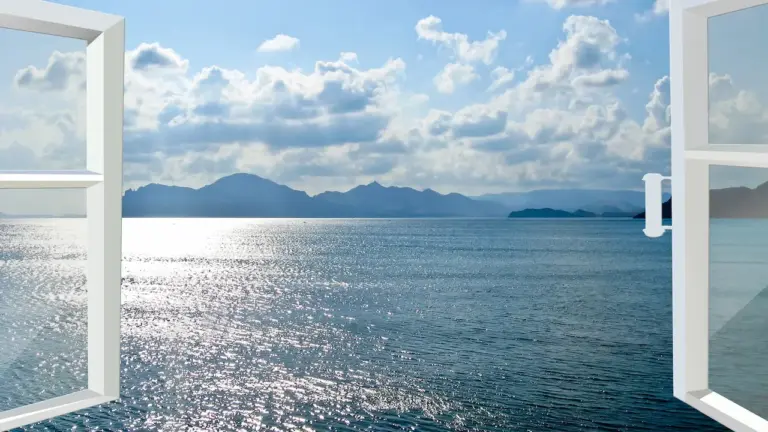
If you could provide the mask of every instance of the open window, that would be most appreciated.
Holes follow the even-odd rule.
[[[764,80],[768,67],[768,50],[764,41],[768,35],[768,0],[671,0],[670,20],[672,159],[672,226],[662,226],[659,183],[666,178],[656,174],[646,176],[647,205],[646,234],[653,237],[661,236],[666,229],[672,228],[673,286],[673,338],[674,396],[726,426],[736,431],[768,431],[768,305],[768,83]]]
[[[38,0],[0,0],[0,28],[84,40],[86,44],[86,162],[85,170],[55,171],[0,171],[0,189],[81,189],[86,196],[87,258],[85,277],[87,296],[87,388],[70,394],[0,411],[0,430],[8,430],[117,399],[120,391],[120,331],[122,152],[123,134],[124,52],[124,20],[120,17]],[[14,346],[2,346],[3,351],[13,350]]]

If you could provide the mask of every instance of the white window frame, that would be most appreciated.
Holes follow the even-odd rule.
[[[768,0],[670,0],[670,73],[671,95],[673,220],[672,225],[673,291],[673,356],[674,396],[735,431],[768,431],[768,421],[713,391],[709,387],[709,172],[712,165],[768,168],[768,144],[710,144],[709,139],[709,103],[708,20],[712,17],[766,4]]]
[[[124,21],[121,17],[38,0],[0,0],[0,27],[84,40],[87,44],[86,101],[86,171],[0,171],[0,189],[61,188],[85,188],[87,198],[86,213],[88,234],[87,246],[88,388],[74,393],[6,411],[0,413],[0,430],[8,430],[118,399],[120,391],[120,340],[122,205],[123,98],[124,90]]]

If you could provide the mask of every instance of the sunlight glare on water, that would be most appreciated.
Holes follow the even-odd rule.
[[[644,239],[638,223],[471,220],[220,220],[125,219],[123,235],[122,392],[120,401],[31,426],[25,430],[230,431],[420,430],[439,431],[722,430],[671,397],[671,331],[669,242]],[[67,364],[78,377],[85,373],[85,363]],[[58,294],[78,292],[75,286],[61,285]],[[10,232],[21,228],[12,224],[2,227]]]
[[[87,323],[86,313],[85,266],[86,255],[83,248],[86,237],[84,220],[71,220],[62,221],[0,221],[0,411],[11,409],[81,390],[87,387],[86,365]]]

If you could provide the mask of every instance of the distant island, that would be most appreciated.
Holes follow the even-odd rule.
[[[710,203],[709,218],[716,219],[757,219],[768,218],[768,181],[754,188],[742,187],[736,187],[710,190]],[[672,219],[672,199],[670,198],[662,204],[662,218],[667,219]],[[641,212],[634,217],[637,219],[645,219],[645,212]]]
[[[549,208],[574,212],[580,210],[591,212],[606,217],[620,217],[633,216],[644,210],[645,204],[645,191],[637,190],[572,189],[546,189],[523,192],[516,192],[480,195],[472,198],[480,200],[497,202],[506,206],[509,211],[518,211],[526,209],[540,209]],[[663,199],[669,198],[669,194],[664,192]]]
[[[407,187],[384,186],[377,182],[357,186],[345,192],[330,191],[311,196],[306,193],[252,174],[239,173],[227,176],[200,188],[172,186],[155,183],[126,191],[123,200],[123,216],[129,218],[142,217],[309,218],[410,218],[433,217],[507,217],[510,211],[525,210],[521,205],[552,208],[556,207],[567,212],[591,212],[609,217],[630,217],[642,210],[643,192],[633,191],[571,190],[567,191],[538,191],[470,197],[456,193],[442,194],[430,189],[418,190]],[[568,202],[567,206],[539,205],[556,201],[561,198]]]
[[[539,209],[526,209],[524,210],[511,212],[508,216],[510,218],[570,218],[593,217],[597,216],[595,213],[579,210],[575,212],[571,212],[563,210],[559,210],[550,208],[543,208]]]
[[[672,199],[670,198],[662,204],[662,219],[672,219]],[[634,215],[634,219],[645,219],[646,215],[645,211],[640,213],[635,216]]]

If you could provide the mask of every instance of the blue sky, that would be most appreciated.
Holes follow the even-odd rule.
[[[66,4],[126,16],[126,88],[125,187],[134,188],[152,182],[198,187],[233,172],[251,172],[314,194],[326,190],[343,190],[375,180],[384,184],[474,194],[566,187],[640,189],[644,172],[669,172],[669,80],[668,21],[665,0],[488,0],[481,3],[436,0],[379,2],[293,0],[278,2],[222,0],[216,2],[92,0],[61,0]],[[7,61],[0,70],[0,96],[7,102],[0,118],[0,168],[72,168],[83,166],[83,42],[0,30]],[[711,80],[718,96],[712,132],[714,139],[759,142],[767,131],[761,101],[766,99],[755,60],[764,50],[750,32],[768,13],[726,17],[712,26]],[[736,34],[756,56],[740,57],[723,42],[725,34]]]
[[[636,15],[652,9],[654,0],[640,0],[587,7],[569,7],[554,9],[543,1],[495,0],[484,1],[482,7],[473,6],[471,2],[446,2],[441,0],[378,2],[339,0],[331,3],[296,0],[272,2],[222,0],[214,6],[202,1],[191,8],[189,2],[174,0],[153,3],[149,14],[146,1],[97,0],[64,0],[60,3],[118,14],[127,17],[126,45],[129,50],[144,42],[158,42],[187,58],[193,71],[212,65],[243,71],[253,71],[265,65],[277,65],[289,68],[311,69],[317,60],[335,60],[341,51],[357,53],[361,68],[378,67],[391,57],[401,57],[408,65],[408,87],[430,92],[433,77],[444,65],[448,56],[427,42],[415,40],[414,25],[421,19],[433,15],[442,19],[445,31],[465,33],[471,41],[484,39],[489,31],[505,30],[507,37],[498,50],[496,64],[512,68],[522,66],[530,55],[536,64],[546,62],[550,52],[563,37],[563,20],[575,13],[595,16],[609,21],[627,41],[621,49],[632,55],[630,78],[616,92],[627,98],[627,105],[637,119],[642,120],[648,91],[659,77],[668,72],[668,20],[660,19],[639,22]],[[435,95],[433,106],[443,109],[458,109],[469,103],[483,101],[489,81],[486,73],[481,79],[450,96]],[[289,53],[259,54],[254,51],[261,42],[278,34],[286,34],[300,39],[300,48]]]

